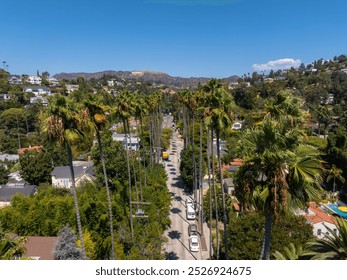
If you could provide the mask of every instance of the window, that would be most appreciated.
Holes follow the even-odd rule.
[[[321,229],[319,229],[318,228],[317,233],[318,236],[321,235]]]

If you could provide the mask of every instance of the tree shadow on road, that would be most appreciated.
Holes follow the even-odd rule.
[[[165,260],[178,260],[179,258],[176,253],[175,254],[172,250],[171,252],[165,252]]]
[[[181,212],[183,212],[178,208],[173,208],[170,210],[173,214],[177,214]]]
[[[181,233],[179,231],[175,230],[168,232],[168,236],[172,239],[180,239],[181,235]]]

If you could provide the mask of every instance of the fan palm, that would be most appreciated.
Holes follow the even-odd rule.
[[[109,111],[111,109],[108,107],[103,105],[101,99],[96,95],[92,94],[88,94],[83,101],[84,106],[91,125],[96,134],[101,162],[103,171],[104,181],[106,189],[107,198],[109,211],[110,225],[111,247],[111,259],[115,259],[114,247],[114,239],[113,222],[112,207],[109,187],[104,155],[103,150],[103,146],[101,140],[100,131],[104,130],[107,122],[106,111]]]
[[[215,79],[211,79],[208,83],[203,86],[202,89],[206,94],[206,102],[207,106],[205,109],[205,125],[215,131],[216,135],[217,145],[217,154],[222,194],[223,221],[224,229],[224,236],[225,258],[228,259],[228,253],[227,220],[225,198],[225,192],[222,186],[223,179],[223,175],[221,163],[220,148],[220,136],[221,132],[225,130],[230,129],[231,125],[233,102],[231,95],[227,93],[224,85],[219,81]]]
[[[72,144],[82,137],[84,136],[84,130],[86,127],[85,116],[81,115],[85,112],[78,111],[74,103],[70,102],[67,98],[59,94],[54,97],[49,99],[49,104],[46,111],[42,114],[42,124],[41,128],[43,132],[47,134],[48,138],[54,143],[58,143],[66,148],[68,153],[68,161],[70,169],[71,179],[71,192],[73,196],[78,230],[82,248],[82,257],[86,258],[84,245],[84,241],[77,197],[73,164],[72,159]]]
[[[263,212],[265,216],[265,232],[261,258],[270,259],[271,230],[272,222],[277,220],[279,214],[293,207],[303,207],[307,201],[317,199],[319,184],[323,170],[322,163],[319,158],[319,152],[313,147],[304,144],[304,135],[301,128],[305,120],[304,115],[299,109],[290,107],[292,103],[286,101],[291,100],[289,93],[280,93],[278,99],[271,105],[271,109],[262,122],[252,129],[246,130],[241,140],[244,154],[245,165],[237,171],[235,178],[236,192],[243,206],[248,207],[251,203]]]

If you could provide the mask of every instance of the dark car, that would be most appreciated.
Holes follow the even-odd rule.
[[[197,235],[197,228],[196,224],[189,224],[188,227],[188,232],[189,236],[196,235]]]

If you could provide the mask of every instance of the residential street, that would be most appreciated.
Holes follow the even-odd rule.
[[[183,141],[178,133],[173,128],[173,134],[170,143],[169,156],[169,160],[164,162],[166,171],[168,175],[167,185],[172,198],[170,215],[171,223],[171,227],[165,232],[165,236],[168,238],[168,242],[163,246],[166,253],[166,259],[173,260],[194,260],[209,259],[209,254],[208,250],[209,246],[209,230],[206,224],[204,224],[204,230],[205,238],[201,238],[199,227],[198,228],[198,234],[200,246],[199,252],[192,252],[189,250],[188,235],[188,227],[189,223],[197,223],[197,220],[186,220],[186,210],[185,201],[191,194],[185,192],[182,180],[181,182],[179,167],[180,161],[180,154],[183,147]],[[165,116],[163,127],[171,127],[172,123],[172,116]]]

